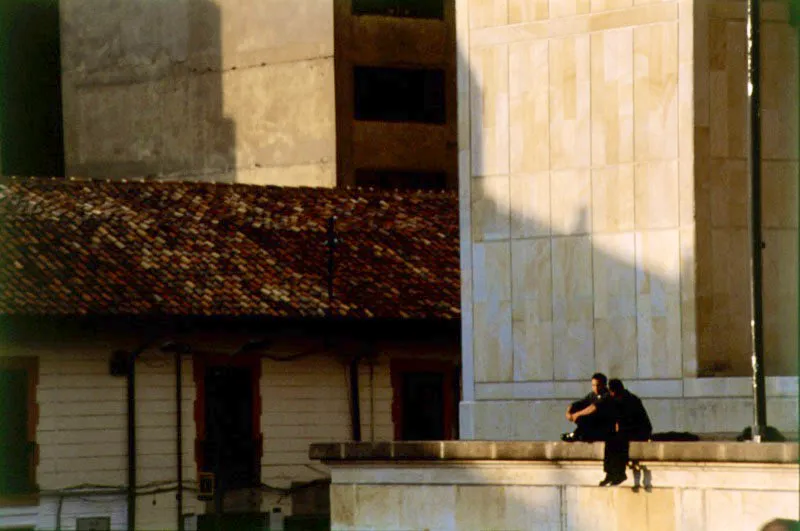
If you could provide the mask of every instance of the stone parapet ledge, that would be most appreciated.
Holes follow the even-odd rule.
[[[531,441],[432,441],[428,442],[352,442],[311,444],[309,452],[310,458],[328,463],[352,461],[595,461],[603,459],[604,443],[578,443]],[[709,463],[752,463],[797,464],[800,457],[797,442],[774,443],[727,442],[632,442],[630,448],[630,459],[634,461]]]

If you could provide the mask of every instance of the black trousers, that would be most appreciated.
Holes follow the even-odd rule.
[[[652,433],[643,431],[623,431],[612,433],[606,440],[604,451],[604,470],[609,477],[620,477],[624,475],[629,457],[629,443],[632,441],[647,441],[650,437]]]
[[[606,415],[600,412],[578,418],[576,424],[575,434],[580,440],[587,441],[605,441],[612,434],[614,425],[613,420]],[[588,406],[576,401],[570,408],[570,412],[574,413],[583,409]]]

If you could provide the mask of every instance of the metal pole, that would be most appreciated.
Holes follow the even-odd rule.
[[[176,393],[175,397],[177,410],[176,427],[176,434],[177,488],[177,527],[178,531],[184,531],[183,512],[183,470],[182,447],[182,359],[181,352],[176,349],[174,356],[176,368],[175,373],[175,379]]]
[[[760,0],[747,0],[747,63],[749,108],[748,119],[750,147],[749,160],[750,205],[749,203],[751,246],[751,335],[754,408],[753,441],[760,442],[765,433],[766,423],[766,400],[765,391],[763,341],[762,260],[763,241],[761,231],[761,136],[760,103],[761,45],[760,35],[761,23]]]
[[[128,468],[127,511],[127,525],[129,530],[136,530],[136,486],[137,482],[136,419],[136,399],[135,366],[136,352],[131,352],[129,356],[128,363],[127,394],[127,416]]]

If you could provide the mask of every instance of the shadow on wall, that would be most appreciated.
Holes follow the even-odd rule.
[[[233,182],[236,164],[234,123],[224,116],[224,98],[220,8],[216,3],[206,0],[132,0],[120,3],[114,0],[61,0],[63,56],[64,114],[67,173],[72,176],[115,179],[131,176],[165,179],[187,176],[197,180]],[[100,139],[88,145],[80,142],[84,138]]]

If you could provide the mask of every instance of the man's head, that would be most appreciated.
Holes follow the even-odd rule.
[[[593,394],[601,394],[606,391],[607,383],[607,377],[602,373],[599,372],[592,375],[591,383],[592,389]]]
[[[611,379],[608,383],[609,394],[610,393],[612,397],[616,397],[622,394],[625,388],[621,380],[614,378],[616,379]]]

